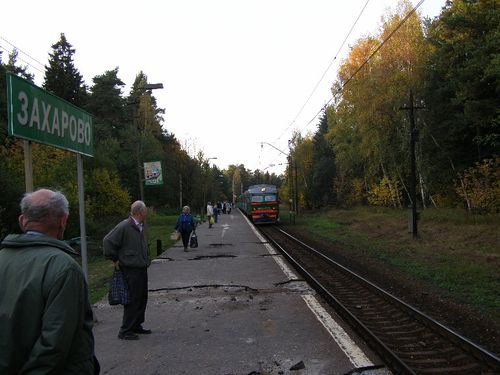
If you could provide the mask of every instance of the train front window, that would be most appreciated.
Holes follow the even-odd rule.
[[[277,200],[276,195],[274,194],[270,195],[265,195],[264,197],[264,201],[267,202],[273,202]]]
[[[252,195],[251,200],[253,203],[257,203],[264,202],[264,196],[260,195]]]

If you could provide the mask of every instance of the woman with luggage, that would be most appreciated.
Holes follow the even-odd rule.
[[[184,251],[187,251],[191,234],[195,229],[196,227],[193,217],[190,213],[190,210],[189,206],[184,206],[181,213],[178,218],[175,228],[180,234],[181,236],[184,248]]]

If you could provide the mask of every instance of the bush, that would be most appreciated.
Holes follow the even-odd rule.
[[[91,172],[88,185],[86,203],[86,213],[88,220],[89,233],[93,236],[99,237],[105,234],[111,228],[128,215],[130,209],[131,199],[129,194],[125,189],[121,187],[117,174],[110,172],[105,169],[96,169]]]
[[[401,201],[401,189],[398,181],[392,181],[388,178],[384,177],[378,185],[372,186],[368,193],[368,201],[370,205],[379,206],[384,206],[386,207],[399,205]]]
[[[496,213],[500,212],[500,156],[493,159],[486,159],[472,167],[465,170],[456,183],[456,192],[467,204],[468,209],[477,213]]]

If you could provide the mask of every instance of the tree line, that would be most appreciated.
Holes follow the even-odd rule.
[[[244,164],[235,164],[222,171],[201,152],[191,156],[169,130],[164,109],[159,108],[152,91],[147,89],[148,76],[142,71],[137,74],[127,95],[117,67],[94,77],[89,88],[73,62],[75,50],[64,35],[53,45],[45,70],[43,88],[94,115],[94,158],[84,158],[86,214],[89,234],[99,236],[127,212],[130,202],[141,198],[142,170],[142,161],[161,161],[165,183],[160,186],[143,186],[147,206],[167,212],[177,212],[181,204],[189,204],[195,212],[201,212],[207,201],[230,200],[252,184],[269,183],[280,186],[282,203],[298,197],[299,209],[314,209],[328,206],[347,207],[360,204],[401,208],[410,205],[410,123],[407,111],[409,92],[413,92],[418,132],[416,152],[418,204],[423,207],[461,207],[478,212],[498,212],[500,208],[500,136],[499,132],[500,74],[500,12],[497,0],[449,0],[435,19],[422,19],[417,13],[411,13],[412,5],[408,0],[401,0],[396,9],[385,14],[377,34],[359,38],[340,65],[337,78],[332,85],[332,101],[321,113],[316,131],[303,135],[297,130],[292,138],[289,165],[283,176],[245,169]],[[17,229],[18,204],[24,189],[22,142],[7,135],[5,72],[11,72],[33,81],[27,67],[18,64],[15,49],[4,63],[0,52],[0,182],[3,192],[0,198],[0,237]],[[43,145],[33,145],[34,185],[61,189],[68,196],[72,212],[78,211],[75,156],[63,150]],[[68,226],[68,236],[78,235],[78,215],[72,214]]]
[[[89,235],[99,237],[127,213],[131,202],[143,197],[148,207],[168,213],[178,213],[182,205],[190,205],[194,213],[201,213],[207,201],[233,201],[233,194],[238,195],[251,184],[266,182],[280,185],[280,176],[259,171],[250,171],[242,164],[231,165],[225,170],[216,167],[201,151],[194,155],[190,155],[165,125],[165,110],[158,106],[152,90],[148,89],[148,76],[142,71],[137,74],[128,95],[123,94],[125,84],[119,77],[119,69],[108,70],[92,78],[92,85],[88,87],[72,60],[76,51],[62,32],[59,40],[53,45],[45,70],[42,88],[94,115],[93,131],[94,157],[84,159],[85,215]],[[33,82],[34,76],[28,72],[28,67],[17,63],[18,53],[15,49],[4,63],[0,51],[0,184],[2,188],[0,199],[0,238],[11,232],[19,231],[17,224],[20,198],[25,190],[23,149],[21,140],[9,137],[7,131],[6,72],[10,72]],[[76,155],[64,150],[41,144],[33,144],[33,179],[35,187],[48,187],[62,190],[68,198],[72,214],[68,223],[67,236],[79,236]],[[144,186],[144,174],[142,166],[144,161],[161,161],[164,183],[157,186]]]
[[[396,9],[383,16],[381,26],[376,34],[361,38],[352,46],[348,55],[341,63],[336,81],[332,85],[333,100],[322,112],[315,132],[302,135],[297,131],[294,136],[291,157],[292,168],[287,169],[286,181],[296,180],[300,207],[308,209],[333,205],[347,207],[359,204],[395,207],[406,207],[411,203],[409,182],[410,170],[410,123],[408,113],[404,108],[409,106],[409,92],[413,92],[417,133],[416,153],[418,204],[423,207],[462,207],[480,213],[500,211],[500,9],[498,0],[448,0],[436,19],[423,19],[416,13],[411,13],[412,3],[401,0]],[[294,184],[288,182],[282,185],[281,196],[287,199]],[[374,54],[381,43],[385,44]],[[397,28],[397,32],[387,38]]]

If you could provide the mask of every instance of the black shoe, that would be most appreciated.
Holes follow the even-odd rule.
[[[139,338],[139,337],[136,333],[130,332],[126,332],[124,333],[120,333],[118,334],[118,338],[124,340],[138,340]]]
[[[153,332],[149,329],[145,329],[141,327],[140,328],[133,331],[134,334],[150,334]]]

